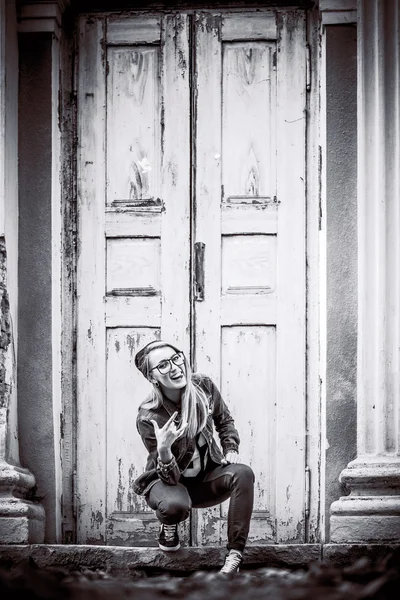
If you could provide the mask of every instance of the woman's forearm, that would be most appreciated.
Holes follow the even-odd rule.
[[[160,459],[163,463],[170,463],[173,457],[171,449],[171,447],[161,446],[158,449],[158,455]]]

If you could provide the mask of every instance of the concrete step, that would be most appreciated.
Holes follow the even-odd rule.
[[[39,568],[56,567],[72,570],[88,569],[105,571],[111,573],[128,573],[138,570],[161,570],[182,572],[199,570],[218,569],[222,564],[227,550],[223,547],[210,546],[182,548],[176,552],[165,552],[153,547],[131,547],[39,544],[35,545],[0,545],[0,565],[25,566],[32,560]],[[400,543],[398,544],[290,544],[247,546],[244,555],[244,567],[300,568],[315,562],[326,562],[337,565],[347,565],[361,557],[367,557],[371,560],[379,560],[390,554],[400,557]]]

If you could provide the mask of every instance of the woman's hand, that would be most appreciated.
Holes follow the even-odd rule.
[[[223,465],[232,464],[236,464],[240,462],[240,460],[239,453],[233,451],[229,451],[231,452],[228,452],[222,462]]]
[[[164,462],[163,456],[169,456],[172,444],[180,437],[182,436],[187,427],[187,423],[182,423],[181,427],[177,428],[174,420],[177,414],[177,410],[164,425],[164,426],[160,428],[155,420],[150,420],[154,426],[154,430],[157,442],[157,446],[160,458]]]

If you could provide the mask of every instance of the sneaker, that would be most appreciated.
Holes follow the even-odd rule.
[[[235,573],[239,572],[239,568],[241,564],[243,559],[242,554],[240,551],[232,549],[226,556],[224,564],[220,571],[220,573],[228,574]]]
[[[161,524],[161,527],[159,537],[159,547],[164,551],[177,551],[180,547],[180,543],[177,529],[178,529],[177,524],[171,525],[165,524]]]

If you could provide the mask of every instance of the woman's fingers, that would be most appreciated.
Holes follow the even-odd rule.
[[[179,412],[175,411],[167,422],[165,423],[164,428],[166,429],[171,425],[178,413]]]
[[[228,452],[223,462],[222,460],[222,464],[236,464],[240,462],[239,455],[237,452]]]
[[[177,439],[184,433],[186,429],[188,424],[186,423],[184,423],[178,430],[177,428],[176,435],[176,439]]]
[[[159,427],[156,421],[151,419],[150,420],[150,421],[153,425],[154,429],[156,433],[159,431]]]

